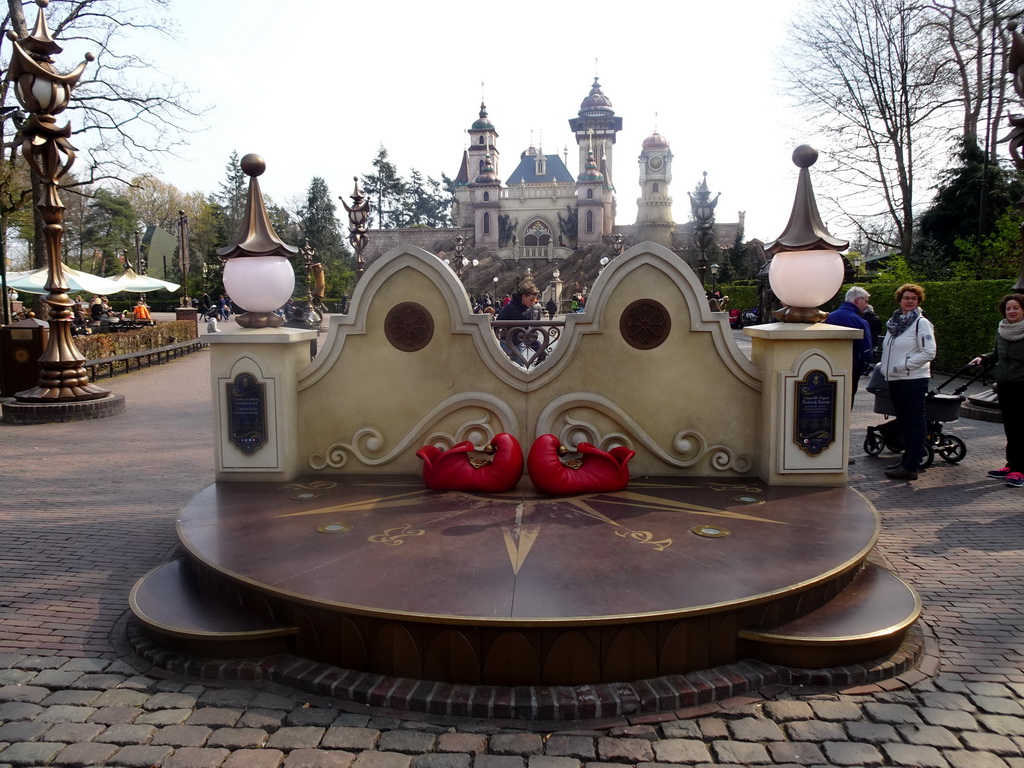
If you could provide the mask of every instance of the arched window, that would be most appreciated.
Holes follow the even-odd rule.
[[[483,219],[483,232],[485,235],[490,233],[490,216],[489,212],[484,212]]]
[[[478,140],[478,144],[483,145],[485,144],[485,139],[483,135],[481,135]]]
[[[551,241],[551,232],[547,224],[540,220],[536,220],[527,227],[524,233],[524,245],[528,247],[531,246],[547,246]]]
[[[586,232],[591,233],[594,231],[594,222],[593,211],[588,210],[586,216]]]
[[[483,201],[489,201],[489,192],[484,190],[483,195]]]
[[[653,185],[653,193],[658,193],[659,191],[659,185],[656,181]]]
[[[588,189],[587,191],[586,198],[589,199],[593,199],[593,189]]]

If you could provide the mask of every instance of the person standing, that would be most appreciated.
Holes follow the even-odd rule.
[[[871,364],[873,345],[873,337],[869,324],[862,314],[868,305],[869,294],[863,287],[853,286],[846,293],[844,303],[836,310],[829,314],[826,323],[861,330],[863,337],[853,340],[853,358],[850,401],[852,407],[860,379],[868,370]]]
[[[885,476],[891,479],[904,480],[917,480],[919,466],[926,453],[927,426],[926,399],[930,377],[930,364],[936,353],[936,343],[933,325],[923,316],[920,306],[925,297],[924,289],[918,284],[904,284],[897,289],[895,297],[899,307],[888,320],[881,361],[882,370],[888,385],[894,412],[900,426],[904,447],[901,461],[886,469]]]
[[[524,283],[497,315],[496,320],[503,321],[523,321],[527,323],[542,320],[540,307],[536,305],[539,300],[539,291],[533,283]],[[525,355],[527,343],[536,351],[540,352],[540,345],[539,340],[534,339],[535,331],[528,330],[524,325],[524,328],[511,328],[507,330],[506,341],[501,344],[508,355],[517,363],[525,365],[527,361]],[[515,348],[515,354],[511,351],[510,347]]]
[[[1005,467],[987,472],[990,478],[1005,479],[1007,486],[1020,488],[1024,487],[1024,294],[1009,294],[1000,301],[999,309],[1004,318],[998,323],[993,351],[972,359],[970,365],[995,364],[995,384],[1006,440]]]

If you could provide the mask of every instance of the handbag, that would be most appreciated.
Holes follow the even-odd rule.
[[[866,387],[867,391],[873,394],[888,392],[888,385],[880,364],[876,364],[873,369]]]

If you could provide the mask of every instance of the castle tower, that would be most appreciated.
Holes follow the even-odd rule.
[[[606,178],[600,171],[591,148],[588,153],[583,172],[579,176],[577,182],[577,198],[578,214],[577,237],[579,246],[601,243],[603,235],[611,233],[610,220],[606,228],[605,204]]]
[[[487,152],[484,156],[480,173],[470,186],[472,206],[474,214],[475,244],[482,247],[498,248],[499,242],[500,183],[491,153]]]
[[[668,141],[656,131],[644,141],[639,159],[639,181],[641,188],[641,195],[637,202],[636,234],[639,241],[648,240],[671,249],[674,224],[672,210],[672,199],[669,193],[669,188],[672,178],[671,173],[672,155]]]
[[[588,153],[592,150],[596,158],[601,158],[604,168],[604,182],[609,191],[614,191],[613,160],[613,149],[618,131],[622,130],[622,118],[615,116],[611,101],[603,93],[597,77],[595,77],[589,95],[582,101],[577,117],[569,119],[570,128],[574,132],[579,150],[579,168],[581,174],[585,171]]]
[[[485,184],[491,185],[492,179],[496,182],[498,178],[498,159],[499,153],[496,143],[498,134],[493,124],[489,119],[485,103],[481,102],[478,118],[467,131],[468,145],[463,154],[463,160],[455,180],[456,218],[457,225],[461,227],[473,227],[479,217],[475,210],[476,202],[494,202],[497,206],[497,190],[493,194],[488,190],[484,201],[485,195],[474,190],[474,186],[483,175]],[[497,226],[496,213],[490,217],[495,219],[492,224],[495,231]],[[480,231],[477,230],[477,244],[481,244],[479,239]]]

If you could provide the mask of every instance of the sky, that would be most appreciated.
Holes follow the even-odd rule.
[[[614,150],[619,225],[635,221],[640,143],[656,129],[669,140],[674,155],[672,191],[675,221],[689,220],[688,197],[705,172],[712,194],[721,193],[716,214],[720,222],[737,221],[737,211],[746,211],[746,237],[770,240],[781,234],[789,218],[798,173],[790,158],[795,145],[815,142],[789,110],[775,73],[775,52],[785,48],[788,24],[800,0],[660,3],[589,2],[574,3],[522,0],[516,4],[460,0],[438,3],[385,0],[366,4],[320,0],[298,4],[269,0],[227,3],[204,0],[172,0],[171,9],[181,29],[172,41],[140,36],[137,47],[160,69],[191,85],[193,106],[209,108],[180,158],[164,162],[157,175],[185,191],[217,192],[231,152],[260,154],[268,165],[260,181],[263,193],[287,208],[303,199],[313,176],[323,176],[335,198],[352,194],[353,176],[369,173],[380,145],[405,178],[412,168],[436,179],[457,174],[467,135],[483,100],[498,133],[499,175],[506,179],[531,141],[551,155],[569,145],[569,171],[578,173],[574,138],[568,128],[596,75],[624,126]],[[57,60],[62,71],[75,66],[69,50]]]

